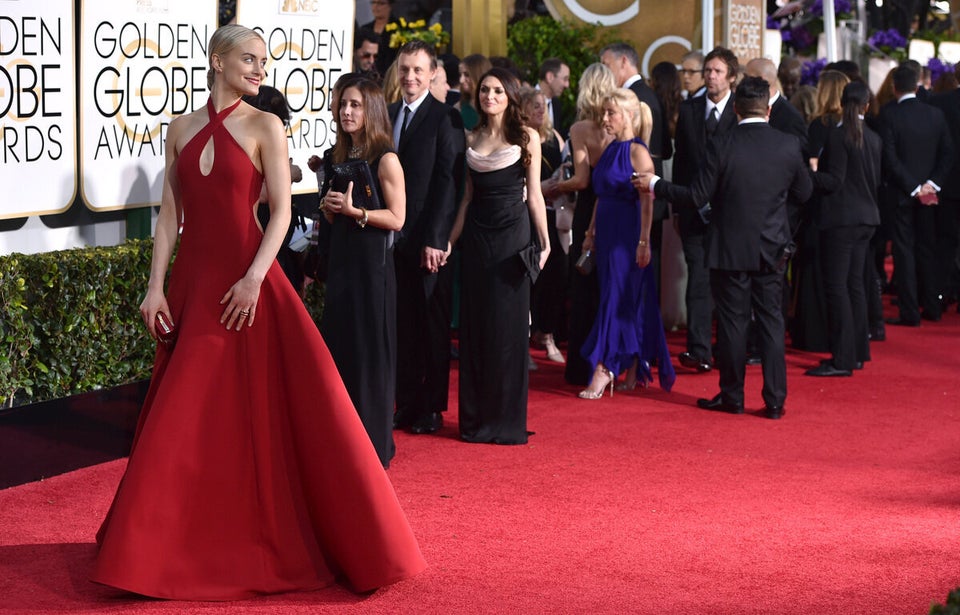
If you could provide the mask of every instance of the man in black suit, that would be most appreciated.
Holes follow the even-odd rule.
[[[931,97],[930,103],[942,111],[950,131],[954,153],[953,166],[946,178],[939,195],[940,207],[934,212],[938,215],[936,227],[940,235],[937,242],[938,250],[937,262],[943,267],[940,272],[945,302],[960,300],[960,242],[960,88],[952,91]],[[960,80],[960,63],[954,69]]]
[[[640,178],[640,187],[646,184],[657,195],[666,197],[676,205],[695,208],[711,202],[710,221],[706,245],[706,254],[718,320],[718,360],[720,393],[713,398],[698,400],[698,407],[739,414],[743,412],[746,357],[746,334],[752,308],[759,328],[764,382],[762,392],[767,418],[778,419],[783,415],[786,395],[785,332],[781,308],[784,258],[784,250],[791,240],[786,203],[788,193],[803,202],[812,193],[812,182],[800,155],[799,140],[769,127],[769,84],[761,78],[746,77],[737,88],[734,105],[740,122],[729,134],[710,140],[702,169],[690,186],[678,186],[654,177]]]
[[[881,111],[881,136],[883,140],[883,165],[896,203],[893,228],[893,249],[898,297],[899,317],[887,322],[898,325],[919,326],[921,318],[937,321],[941,315],[935,243],[936,239],[936,196],[948,178],[953,162],[953,150],[948,128],[942,110],[917,100],[917,75],[912,67],[903,65],[893,71],[893,84],[898,103],[888,105]]]
[[[559,58],[554,57],[544,60],[540,67],[537,88],[542,92],[547,103],[547,111],[554,129],[558,131],[565,140],[568,136],[569,126],[564,123],[562,119],[560,97],[570,84],[570,68]]]
[[[405,177],[406,195],[406,219],[395,248],[398,301],[398,365],[395,425],[419,434],[436,432],[442,425],[442,413],[447,407],[449,376],[449,353],[450,299],[438,277],[443,264],[463,179],[465,139],[459,112],[430,96],[430,84],[438,69],[434,47],[419,41],[411,41],[402,47],[398,55],[398,73],[403,99],[389,107],[389,114],[394,126],[394,141]]]
[[[769,125],[777,130],[797,137],[801,143],[801,150],[806,151],[808,136],[807,125],[801,113],[781,92],[779,86],[778,68],[771,60],[764,58],[756,58],[749,61],[744,70],[746,76],[762,78],[770,84],[770,108]],[[790,199],[788,203],[788,212],[792,237],[796,235],[801,222],[801,212],[803,203]],[[756,353],[757,342],[755,326],[752,325],[748,339],[748,364],[757,364],[760,360]],[[784,299],[782,303],[785,319],[791,293],[789,284],[784,284]]]
[[[692,183],[703,163],[708,141],[723,135],[736,126],[736,117],[732,103],[733,95],[731,88],[737,77],[739,66],[737,58],[729,49],[718,47],[708,53],[704,62],[703,71],[706,95],[689,98],[680,104],[676,131],[673,182],[686,187]],[[673,212],[678,232],[681,237],[688,274],[685,298],[687,317],[686,351],[679,355],[681,365],[704,373],[712,368],[712,306],[709,275],[704,250],[708,213],[690,208],[676,207]]]
[[[657,174],[663,174],[663,159],[669,159],[673,154],[673,150],[667,120],[663,114],[659,100],[656,94],[638,72],[639,57],[635,49],[627,43],[615,43],[605,47],[601,52],[601,62],[612,71],[619,87],[629,89],[634,92],[640,101],[647,104],[650,109],[652,117],[652,130],[648,147]],[[662,236],[662,223],[669,215],[667,202],[662,199],[655,199],[650,239],[651,260],[658,296],[660,287],[660,272]]]
[[[782,95],[778,86],[778,71],[776,66],[771,60],[764,58],[755,58],[748,62],[744,71],[746,76],[762,78],[770,84],[770,111],[769,123],[773,128],[795,136],[801,141],[801,146],[805,148],[807,140],[807,126],[801,113]]]

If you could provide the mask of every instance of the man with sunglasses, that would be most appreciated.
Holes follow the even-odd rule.
[[[380,83],[380,76],[376,69],[376,62],[379,50],[380,36],[370,30],[364,29],[360,29],[355,37],[354,47],[353,70]]]

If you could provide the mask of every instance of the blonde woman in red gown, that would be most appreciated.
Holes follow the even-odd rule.
[[[266,51],[262,38],[249,28],[230,24],[217,30],[209,41],[210,97],[206,108],[174,120],[167,133],[165,177],[149,284],[140,312],[155,338],[154,316],[161,310],[173,319],[179,334],[173,346],[160,346],[125,475],[97,538],[100,548],[92,580],[147,596],[189,600],[231,600],[269,593],[317,589],[338,580],[356,591],[368,591],[419,573],[426,565],[391,485],[350,400],[322,338],[275,260],[290,217],[290,178],[285,132],[279,120],[240,101],[242,95],[255,94],[265,73]],[[267,184],[271,214],[267,228],[260,230],[254,213],[263,181]],[[176,239],[181,209],[184,227],[166,296],[162,287]]]

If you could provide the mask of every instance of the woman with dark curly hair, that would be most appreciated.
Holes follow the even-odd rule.
[[[493,68],[481,77],[474,100],[480,117],[477,126],[468,134],[466,155],[469,171],[464,197],[451,235],[451,243],[462,237],[462,277],[460,335],[459,427],[464,441],[503,444],[527,443],[528,326],[531,280],[543,267],[550,253],[544,200],[540,188],[541,147],[538,133],[525,125],[519,97],[519,81],[505,69]]]

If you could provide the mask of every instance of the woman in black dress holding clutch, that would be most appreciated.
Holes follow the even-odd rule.
[[[451,235],[451,243],[462,237],[462,281],[460,335],[459,428],[462,441],[500,444],[527,443],[528,315],[530,302],[531,272],[543,267],[550,253],[544,201],[540,189],[541,148],[538,132],[525,126],[520,105],[518,80],[505,69],[493,68],[480,78],[476,98],[480,123],[468,134],[466,156],[469,173],[464,197]],[[538,259],[527,250],[534,238],[541,248]]]
[[[338,84],[339,99],[335,106],[338,130],[337,144],[324,158],[326,169],[321,207],[331,228],[324,310],[320,328],[346,387],[384,467],[388,467],[395,451],[392,429],[396,366],[396,285],[393,252],[393,233],[402,229],[405,217],[405,192],[403,171],[392,147],[391,129],[386,104],[379,86],[364,77]],[[358,187],[350,183],[346,188],[338,183],[335,166],[350,160],[364,160],[370,166],[379,202],[360,208]]]

